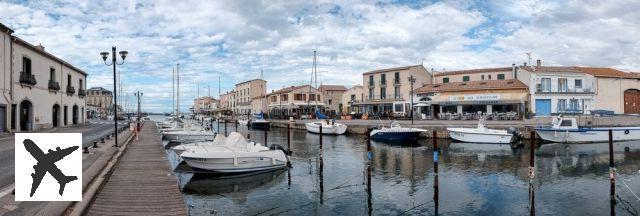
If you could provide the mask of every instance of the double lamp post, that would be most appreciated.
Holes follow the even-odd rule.
[[[113,66],[113,77],[114,83],[113,87],[114,103],[114,129],[115,147],[118,147],[118,116],[117,93],[116,88],[117,90],[116,71],[116,65],[120,65],[124,64],[124,61],[128,53],[127,51],[120,51],[119,53],[122,59],[122,62],[118,63],[117,60],[116,51],[116,47],[114,46],[112,47],[112,51],[111,53],[112,59],[111,63],[107,63],[106,61],[109,56],[109,52],[101,52],[100,54],[106,66]]]

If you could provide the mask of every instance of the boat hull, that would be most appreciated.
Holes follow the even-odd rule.
[[[374,130],[371,135],[371,139],[381,141],[398,141],[413,140],[417,140],[419,137],[421,132],[419,131],[404,132],[398,131],[392,131],[388,132],[378,131],[377,132]]]
[[[513,136],[512,134],[488,134],[476,133],[466,132],[448,129],[449,133],[451,139],[463,142],[474,143],[492,143],[507,144],[512,142]]]
[[[273,160],[267,157],[251,156],[247,156],[243,157],[237,157],[237,164],[234,164],[234,158],[198,158],[182,157],[187,164],[191,167],[196,169],[222,173],[240,173],[253,172],[277,169],[284,168],[286,167],[286,161]]]
[[[322,133],[325,134],[329,134],[340,135],[345,133],[347,129],[347,126],[343,124],[337,124],[333,125],[322,125]],[[321,125],[320,123],[313,122],[305,123],[307,131],[313,133],[320,133],[320,129]]]
[[[573,129],[569,130],[565,129],[535,129],[540,138],[547,142],[566,143],[583,143],[604,142],[608,142],[609,139],[608,130],[612,129],[613,141],[625,141],[640,140],[640,127],[635,127],[631,128],[606,128],[584,129]]]
[[[269,129],[270,127],[270,126],[269,122],[250,122],[250,125],[252,129],[261,129],[259,130]]]

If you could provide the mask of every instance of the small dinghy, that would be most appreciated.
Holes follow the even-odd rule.
[[[288,159],[282,149],[271,149],[254,142],[249,142],[239,133],[233,131],[225,140],[224,145],[206,145],[187,147],[179,156],[191,167],[197,170],[203,170],[212,172],[227,173],[241,173],[261,171],[285,168],[287,164]]]
[[[428,130],[417,128],[408,128],[402,127],[397,121],[393,121],[388,128],[386,127],[380,127],[382,128],[372,130],[370,134],[371,139],[375,140],[388,141],[398,141],[413,140],[417,140],[420,134]]]
[[[320,120],[322,121],[310,122],[306,123],[306,128],[308,132],[315,133],[320,133],[320,127],[322,127],[322,133],[325,134],[329,134],[340,135],[345,133],[348,127],[344,124],[338,123],[332,120]]]
[[[478,143],[495,143],[504,144],[511,143],[514,137],[514,131],[510,132],[506,130],[501,130],[489,129],[485,127],[484,119],[480,119],[476,128],[447,128],[451,139],[463,142]]]
[[[609,138],[608,131],[612,129],[613,141],[623,141],[640,140],[640,127],[580,127],[578,126],[575,118],[566,118],[559,116],[553,119],[551,127],[540,128],[536,128],[536,131],[543,140],[548,142],[565,143],[581,143],[604,142],[608,142]]]

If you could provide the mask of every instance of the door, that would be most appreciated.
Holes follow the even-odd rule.
[[[0,133],[5,132],[6,130],[6,112],[6,107],[0,107]]]
[[[640,90],[634,89],[629,89],[624,92],[624,113],[627,114],[640,114]]]
[[[28,131],[32,129],[32,121],[31,123],[30,118],[32,115],[32,106],[31,102],[24,100],[20,105],[20,131]]]
[[[536,106],[536,116],[549,116],[551,113],[551,99],[537,99],[535,100]]]
[[[57,104],[55,104],[52,109],[52,121],[53,127],[58,127],[59,123],[59,112],[60,106]]]

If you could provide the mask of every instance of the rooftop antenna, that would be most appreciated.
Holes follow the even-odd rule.
[[[528,61],[528,65],[532,66],[531,65],[531,60],[532,60],[531,56],[531,52],[525,52],[525,55],[527,55]]]

